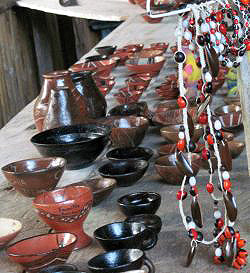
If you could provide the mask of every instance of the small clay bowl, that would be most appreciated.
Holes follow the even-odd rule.
[[[129,52],[124,49],[118,49],[120,50],[116,50],[112,56],[112,58],[116,57],[120,58],[119,59],[118,65],[124,65],[125,63],[134,53]]]
[[[182,125],[183,124],[175,124],[177,125],[172,125],[166,126],[160,129],[161,136],[165,138],[169,143],[177,143],[179,138],[178,137],[179,130]],[[192,139],[194,142],[197,142],[203,134],[203,129],[202,125],[198,124],[195,124],[194,126],[194,130],[193,134]]]
[[[38,272],[41,273],[58,273],[63,272],[67,273],[72,272],[79,272],[76,266],[71,264],[66,263],[64,264],[53,265],[43,269],[40,271]]]
[[[135,103],[138,102],[142,95],[145,89],[145,87],[143,86],[139,86],[135,89],[131,89],[128,87],[124,87],[119,89],[119,90],[114,96],[116,99],[118,103],[123,104]]]
[[[166,52],[169,46],[169,43],[161,42],[155,42],[157,43],[152,43],[150,44],[151,48],[160,49],[161,49],[165,52]]]
[[[85,58],[85,62],[89,62],[98,61],[105,60],[109,57],[105,55],[91,55],[93,56],[89,56]]]
[[[107,158],[112,161],[123,160],[130,160],[128,159],[137,160],[144,160],[148,161],[153,155],[153,151],[149,148],[139,147],[132,147],[130,148],[120,148],[114,149],[108,152],[106,155]]]
[[[38,272],[42,269],[46,267],[52,263],[55,265],[67,260],[71,253],[74,247],[78,237],[71,233],[61,232],[60,233],[46,234],[30,237],[17,242],[11,245],[7,249],[7,253],[9,258],[14,262],[22,265],[27,272],[32,273]]]
[[[155,214],[158,209],[160,206],[161,202],[161,198],[160,194],[153,192],[136,192],[138,193],[133,193],[126,195],[123,196],[118,199],[118,205],[123,214],[127,216],[128,217],[136,215],[145,214]]]
[[[3,167],[2,166],[2,171],[7,180],[11,183],[16,190],[22,194],[27,197],[34,197],[46,191],[50,191],[54,189],[58,183],[60,179],[63,174],[66,163],[66,159],[59,157],[51,157],[47,158],[38,158],[23,160],[11,163]]]
[[[129,89],[137,89],[141,87],[144,87],[146,89],[148,86],[150,82],[151,81],[137,81],[136,79],[136,81],[129,78],[125,81],[125,82]]]
[[[85,180],[75,183],[68,185],[69,186],[85,186],[90,188],[93,194],[93,206],[95,206],[97,205],[107,198],[112,192],[116,186],[116,181],[115,179],[107,178],[102,178],[103,177],[100,178]]]
[[[176,165],[176,159],[175,154],[171,154],[169,155],[163,156],[158,158],[155,162],[155,167],[157,172],[164,180],[167,184],[176,185],[181,185],[184,175],[179,169]],[[191,163],[194,174],[196,176],[200,168],[201,162],[201,156],[195,153],[192,153],[192,156]]]
[[[38,150],[43,156],[60,156],[65,158],[67,162],[66,168],[71,169],[78,169],[89,166],[101,153],[103,151],[109,140],[110,131],[110,127],[106,125],[88,124],[78,125],[66,126],[47,130],[37,134],[31,138],[31,142]]]
[[[95,72],[97,71],[97,67],[92,65],[92,62],[87,62],[85,63],[77,63],[73,65],[69,68],[69,71],[74,72],[79,72],[90,71]]]
[[[136,215],[128,217],[125,221],[125,222],[132,223],[140,223],[144,225],[148,228],[153,230],[158,234],[161,230],[162,226],[162,222],[160,217],[154,214],[138,214],[140,215]]]
[[[99,54],[108,56],[112,55],[115,51],[117,47],[118,46],[103,46],[101,47],[96,47],[95,49]]]
[[[162,56],[164,52],[164,50],[160,49],[148,48],[144,48],[146,49],[143,49],[139,52],[135,54],[134,54],[133,58],[150,58],[158,56]]]
[[[145,44],[130,44],[125,46],[124,45],[123,49],[128,52],[134,52],[132,53],[136,52],[139,52],[143,49],[144,45]]]
[[[234,159],[238,157],[243,151],[245,147],[245,143],[243,142],[232,140],[234,141],[229,141],[228,144],[230,153],[232,157],[232,159]]]
[[[0,218],[0,227],[1,225],[0,234],[0,249],[4,247],[12,240],[16,237],[21,230],[22,229],[22,225],[20,221],[8,218]]]
[[[122,160],[124,161],[112,161],[105,164],[100,167],[98,171],[101,176],[108,178],[112,178],[116,180],[117,181],[117,185],[121,187],[127,187],[132,185],[142,178],[146,171],[148,167],[148,162],[144,160],[126,160],[128,161]]]
[[[215,109],[214,112],[217,117],[221,122],[223,130],[224,129],[229,129],[227,130],[233,129],[241,125],[242,125],[242,111],[240,106],[231,104],[233,105],[231,105],[221,106]]]
[[[176,144],[165,144],[167,145],[162,145],[157,151],[160,157],[161,156],[172,154],[176,151]]]
[[[124,104],[116,106],[113,108],[108,112],[108,116],[131,116],[129,115],[142,116],[147,117],[148,113],[148,107],[146,102],[135,102],[137,103]]]

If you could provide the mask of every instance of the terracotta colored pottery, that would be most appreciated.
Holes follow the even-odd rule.
[[[2,167],[2,171],[7,180],[11,183],[16,190],[22,194],[27,197],[34,197],[44,192],[52,190],[55,188],[60,179],[63,174],[66,163],[66,161],[64,158],[56,157],[50,158],[38,158],[30,159],[14,162]]]
[[[119,91],[115,94],[114,95],[118,103],[123,104],[127,104],[134,103],[138,102],[140,98],[145,90],[145,87],[143,86],[139,86],[135,89],[132,89],[128,87],[124,87],[119,89]]]
[[[112,55],[115,51],[117,47],[118,46],[103,46],[101,47],[96,47],[95,49],[99,54],[108,56]]]
[[[238,157],[243,151],[245,147],[245,142],[236,141],[232,140],[234,141],[229,141],[228,144],[230,153],[232,157],[232,159],[234,159]]]
[[[224,98],[224,102],[228,105],[232,104],[236,105],[241,106],[240,99],[240,97],[238,96],[227,96]]]
[[[43,156],[47,156],[52,157],[57,156],[65,158],[67,162],[66,169],[78,169],[89,166],[102,152],[107,144],[109,140],[110,132],[110,127],[106,125],[86,124],[84,125],[80,125],[66,126],[45,131],[35,135],[31,139],[32,143]]]
[[[104,178],[100,177],[100,178],[85,180],[75,183],[68,185],[71,186],[85,186],[90,188],[93,194],[93,206],[95,206],[97,205],[107,198],[113,191],[116,186],[116,180],[111,178]]]
[[[161,49],[165,52],[166,52],[169,46],[169,43],[161,42],[154,42],[156,43],[152,43],[151,42],[150,47],[156,49]]]
[[[149,273],[155,273],[155,269],[153,263],[147,258],[142,250],[136,249],[120,249],[122,250],[117,250],[104,253],[94,257],[88,261],[88,267],[91,272],[98,273],[116,273],[125,272],[129,270],[136,270],[141,269],[144,264],[147,268]]]
[[[158,74],[162,68],[165,62],[165,57],[161,56],[155,56],[157,57],[149,58],[130,58],[127,62],[126,60],[126,65],[130,71],[132,71],[135,73],[150,73],[154,72],[154,73]]]
[[[41,273],[61,273],[59,272],[64,273],[62,272],[69,273],[74,272],[76,273],[80,271],[77,271],[77,267],[74,265],[67,263],[63,264],[61,264],[50,266],[49,266],[45,268],[38,272]]]
[[[134,247],[143,250],[148,250],[153,248],[156,244],[158,239],[156,232],[148,228],[142,223],[137,223],[131,222],[133,223],[123,222],[117,222],[109,224],[100,227],[94,231],[94,237],[99,243],[106,251],[124,249],[128,249]]]
[[[67,232],[69,231],[73,233],[77,236],[77,241],[75,245],[74,249],[78,249],[83,248],[87,246],[91,243],[92,239],[85,233],[82,226],[92,206],[93,200],[93,195],[91,189],[87,187],[81,186],[71,186],[56,190],[46,193],[44,193],[36,197],[33,201],[33,205],[37,210],[39,217],[53,229],[57,231],[63,232]]]
[[[146,171],[149,165],[147,161],[143,160],[123,160],[121,161],[112,161],[105,164],[100,167],[98,171],[100,175],[106,178],[112,178],[116,180],[117,181],[117,185],[121,187],[127,187],[132,185],[142,178]]]
[[[137,53],[134,54],[133,58],[152,58],[158,56],[162,56],[164,52],[164,50],[160,49],[149,48],[145,48],[143,49]]]
[[[16,237],[21,230],[22,229],[22,225],[20,221],[8,218],[0,218],[0,227],[1,225],[0,234],[0,249],[4,247],[12,240]]]
[[[73,65],[69,68],[69,71],[74,72],[81,72],[90,71],[95,72],[97,71],[97,67],[92,65],[92,62],[85,62],[83,63],[77,63]]]
[[[128,52],[134,52],[132,53],[136,52],[139,52],[143,49],[144,45],[145,44],[130,44],[125,46],[121,49],[123,49]]]
[[[133,90],[133,89],[137,90],[138,89],[144,88],[145,89],[147,88],[150,82],[151,81],[137,81],[130,78],[129,78],[124,82],[127,84],[128,88]]]
[[[162,145],[157,151],[160,157],[161,156],[172,154],[176,151],[176,144],[164,144],[166,145]],[[196,142],[196,149],[192,152],[196,153],[200,153],[201,152],[204,147],[205,149],[205,144],[203,143],[198,142],[197,144]]]
[[[133,193],[125,195],[119,198],[117,202],[120,209],[126,217],[142,214],[155,214],[158,209],[160,206],[161,202],[161,198],[160,194],[153,192],[135,192],[137,193]]]
[[[8,257],[13,261],[23,266],[27,273],[35,273],[49,265],[55,265],[66,261],[70,255],[75,245],[77,238],[74,234],[61,232],[63,233],[45,234],[36,236],[24,239],[13,244],[8,247],[7,250]]]
[[[153,24],[160,23],[162,21],[163,17],[155,18],[151,18],[147,13],[143,13],[145,14],[142,14],[143,19],[147,22]]]
[[[155,162],[155,167],[157,172],[164,180],[167,184],[177,185],[181,185],[184,175],[178,168],[176,164],[176,158],[175,154],[171,154],[169,155],[163,156],[158,158]],[[200,168],[201,162],[201,156],[195,153],[192,153],[192,156],[191,163],[194,174],[196,176]]]
[[[114,57],[118,57],[119,59],[118,65],[124,65],[126,61],[127,59],[128,61],[129,57],[130,57],[135,53],[132,53],[128,51],[127,51],[124,49],[119,49],[117,50],[113,53],[112,58]]]

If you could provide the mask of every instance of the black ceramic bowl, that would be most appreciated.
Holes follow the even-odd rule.
[[[93,55],[85,58],[85,62],[93,62],[98,61],[105,60],[109,57],[105,55]]]
[[[144,225],[148,228],[153,230],[158,234],[161,230],[162,226],[162,222],[160,217],[154,214],[138,214],[140,215],[136,215],[128,217],[125,221],[125,222],[130,223],[140,223]]]
[[[91,272],[98,273],[112,273],[125,272],[131,270],[135,270],[140,269],[145,264],[148,268],[149,273],[155,273],[154,267],[151,261],[146,258],[144,252],[138,249],[121,249],[118,250],[107,252],[94,257],[88,261],[88,267]]]
[[[106,155],[107,158],[112,161],[123,160],[127,160],[131,159],[136,160],[144,160],[148,161],[153,155],[153,151],[151,149],[142,147],[131,147],[129,148],[120,148],[114,149],[108,152]]]
[[[110,56],[111,55],[114,53],[117,47],[118,46],[104,46],[100,47],[96,47],[95,49],[99,54],[104,55]]]
[[[140,179],[142,178],[148,167],[148,162],[144,160],[124,160],[120,161],[112,161],[105,164],[99,168],[99,172],[101,176],[109,178],[113,178],[117,180],[117,185],[123,187],[131,186],[132,185]]]
[[[76,266],[71,264],[59,264],[57,265],[53,265],[43,269],[38,273],[52,273],[65,272],[63,271],[68,272],[76,272],[78,270]]]
[[[161,203],[161,198],[160,194],[153,192],[137,192],[139,193],[134,193],[122,196],[122,197],[117,200],[119,207],[121,210],[127,217],[136,215],[141,214],[155,214],[159,207]]]
[[[136,102],[138,103],[133,103],[120,105],[116,106],[113,108],[108,112],[108,116],[130,116],[128,115],[142,116],[147,117],[147,115],[148,107],[146,102]]]
[[[35,146],[42,156],[48,157],[52,157],[57,156],[65,158],[67,162],[66,169],[78,169],[86,167],[96,159],[101,153],[104,149],[109,140],[109,136],[111,132],[110,127],[106,125],[86,124],[84,125],[78,125],[66,126],[47,130],[37,134],[31,138],[31,143]]]

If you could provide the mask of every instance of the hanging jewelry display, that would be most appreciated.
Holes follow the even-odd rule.
[[[178,65],[178,79],[180,95],[177,102],[183,114],[183,124],[179,131],[176,153],[176,165],[185,175],[177,195],[181,217],[188,234],[191,239],[190,248],[187,256],[186,267],[191,264],[199,244],[215,245],[214,264],[220,264],[224,262],[237,269],[241,269],[247,262],[247,252],[244,248],[246,243],[241,237],[239,232],[234,227],[237,216],[237,205],[231,189],[232,185],[229,172],[232,168],[232,160],[227,143],[224,139],[221,122],[213,117],[210,107],[213,90],[213,79],[219,75],[220,66],[235,67],[239,66],[243,56],[250,46],[249,31],[249,4],[247,0],[234,0],[230,2],[226,0],[189,3],[185,1],[177,1],[172,7],[170,1],[164,0],[155,0],[152,7],[152,1],[147,0],[147,7],[148,15],[154,18],[178,14],[178,24],[176,32],[177,40],[177,50],[174,56],[175,61]],[[215,227],[212,240],[206,240],[201,231],[203,227],[202,211],[200,205],[197,182],[194,176],[191,161],[191,153],[197,148],[191,138],[193,127],[193,122],[188,113],[188,99],[183,77],[183,70],[186,56],[182,47],[184,42],[194,54],[198,53],[196,60],[201,70],[201,78],[198,82],[197,86],[199,93],[197,97],[197,110],[196,119],[204,128],[203,138],[205,145],[201,155],[203,159],[208,161],[209,167],[209,177],[206,190],[214,204]],[[214,173],[211,157],[213,151],[217,161],[219,194],[215,194]],[[191,197],[191,216],[186,216],[184,210],[185,200],[189,194],[185,187],[190,187],[189,193]],[[224,211],[219,210],[218,203],[224,204]],[[187,152],[187,158],[183,152]]]

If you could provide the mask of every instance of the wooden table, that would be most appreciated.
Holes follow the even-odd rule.
[[[177,205],[176,194],[178,187],[165,184],[156,173],[153,162],[157,155],[155,150],[165,142],[159,135],[159,127],[151,127],[141,145],[154,148],[155,154],[148,171],[142,180],[131,187],[115,189],[111,196],[92,210],[85,224],[85,228],[88,234],[92,235],[94,230],[102,225],[116,221],[122,221],[124,217],[117,207],[116,200],[121,196],[128,193],[139,191],[152,191],[159,192],[162,196],[162,204],[157,214],[162,218],[163,224],[162,231],[159,235],[159,240],[157,245],[154,249],[147,252],[148,257],[153,261],[156,267],[156,273],[204,273],[234,272],[230,267],[213,265],[212,260],[214,248],[200,247],[197,254],[190,268],[184,268],[183,264],[188,247],[189,240],[184,230]],[[0,132],[0,167],[13,161],[40,156],[29,140],[36,132],[32,116],[33,103],[31,103],[7,124]],[[128,20],[102,41],[99,45],[116,44],[120,46],[133,42],[143,42],[147,45],[155,41],[170,41],[173,45],[174,39],[173,35],[176,18],[164,19],[160,25],[146,25],[140,16]],[[32,207],[32,200],[24,197],[9,188],[7,183],[0,173],[0,191],[1,217],[12,217],[20,220],[23,224],[23,230],[15,240],[47,232],[49,228],[39,220],[36,213]],[[249,179],[247,174],[246,153],[244,152],[234,163],[234,168],[231,177],[233,184],[233,190],[236,196],[239,209],[238,223],[243,238],[250,240],[250,229],[249,210],[250,188]],[[206,230],[211,233],[213,228],[212,203],[204,189],[208,179],[207,171],[200,170],[197,180],[199,188],[203,189],[200,193],[204,215]],[[86,169],[65,172],[58,186],[69,184],[98,175],[97,168],[103,163],[103,158],[99,158],[95,164]],[[88,259],[104,251],[94,241],[90,247],[73,253],[68,262],[75,263],[80,269],[85,270]],[[161,73],[152,83],[141,99],[152,105],[157,101],[153,88],[162,80],[165,75],[173,72],[175,68],[173,61],[169,59],[166,63]],[[0,251],[0,272],[7,273],[21,272],[21,268],[9,261],[4,251]],[[124,78],[127,74],[126,68],[118,68],[113,71],[115,76],[120,79],[107,98],[109,107],[115,104],[112,95],[123,83]],[[222,103],[222,96],[216,96],[214,106]],[[242,140],[245,134],[241,133],[237,138]],[[250,272],[247,267],[241,272]]]

